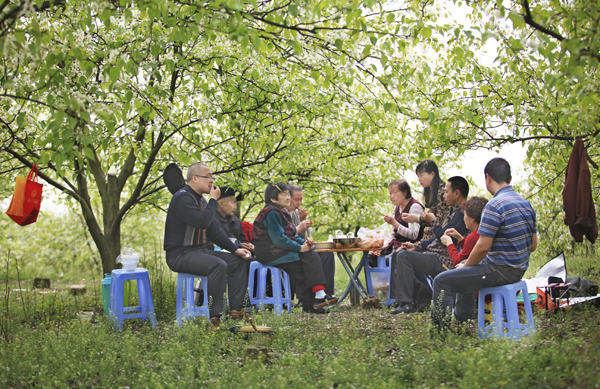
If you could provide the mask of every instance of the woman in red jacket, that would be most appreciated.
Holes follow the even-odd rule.
[[[446,230],[444,236],[441,237],[441,242],[446,246],[453,263],[455,266],[468,258],[470,253],[478,240],[480,236],[477,231],[481,220],[481,213],[488,201],[487,199],[480,197],[473,197],[460,205],[464,213],[464,221],[467,228],[472,231],[469,235],[465,238],[454,229],[452,228]],[[461,249],[460,253],[452,241],[451,237],[456,238]]]

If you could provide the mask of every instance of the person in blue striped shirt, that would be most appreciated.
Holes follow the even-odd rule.
[[[437,330],[442,333],[450,327],[455,296],[458,294],[459,299],[484,288],[499,286],[519,282],[528,267],[530,255],[537,247],[536,213],[530,203],[515,192],[510,183],[512,179],[510,165],[504,158],[494,158],[488,162],[484,170],[487,190],[494,196],[483,209],[479,231],[480,237],[466,261],[460,264],[454,269],[440,274],[434,279],[432,319]]]

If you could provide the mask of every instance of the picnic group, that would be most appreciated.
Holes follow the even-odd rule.
[[[389,198],[394,207],[393,213],[383,217],[393,228],[393,238],[388,247],[368,254],[370,262],[384,255],[391,264],[389,292],[393,301],[391,314],[409,314],[430,306],[434,331],[445,332],[455,323],[465,323],[476,318],[476,292],[484,288],[516,283],[521,279],[528,267],[530,255],[537,247],[536,214],[530,203],[517,193],[510,184],[512,179],[510,164],[504,158],[493,158],[484,168],[486,188],[493,198],[469,197],[469,182],[461,176],[451,177],[444,181],[435,162],[428,160],[419,163],[415,170],[423,190],[423,201],[416,200],[407,181],[400,178],[389,183]],[[174,192],[167,213],[164,238],[167,264],[172,271],[207,277],[209,301],[209,331],[218,328],[224,315],[237,319],[244,317],[244,306],[248,285],[248,271],[251,261],[281,269],[289,275],[293,290],[303,311],[314,314],[326,314],[338,300],[333,295],[335,265],[333,252],[315,252],[310,234],[311,222],[302,206],[303,192],[299,185],[280,182],[267,184],[264,195],[264,208],[258,213],[250,232],[234,214],[237,206],[236,191],[230,186],[215,187],[211,168],[201,163],[195,163],[188,167],[185,183],[180,172],[181,188]],[[225,311],[224,301],[226,289],[230,307]]]

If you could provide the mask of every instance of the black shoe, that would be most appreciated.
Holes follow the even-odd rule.
[[[325,314],[329,313],[329,311],[322,308],[319,308],[315,307],[309,308],[303,307],[302,310],[307,313],[316,314]]]
[[[327,306],[336,304],[338,302],[338,298],[336,298],[326,294],[324,299],[315,299],[314,302],[314,307],[317,308],[323,308]]]
[[[392,314],[396,314],[411,313],[415,312],[416,310],[415,304],[412,302],[408,303],[404,303],[402,304],[392,312]]]

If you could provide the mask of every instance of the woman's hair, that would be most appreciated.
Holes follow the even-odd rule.
[[[431,184],[430,187],[425,188],[423,193],[425,205],[429,207],[437,204],[437,199],[439,188],[443,182],[440,177],[438,168],[435,162],[431,160],[425,160],[418,164],[415,171],[417,175],[423,172],[430,174],[435,172],[435,175]]]
[[[488,200],[484,198],[475,196],[465,202],[461,203],[461,207],[467,215],[475,220],[475,222],[479,224],[481,221],[481,215],[483,210],[485,206],[488,202]]]
[[[288,185],[282,182],[274,182],[276,183],[268,184],[265,191],[265,204],[269,204],[273,203],[272,199],[278,200],[279,193],[286,191],[290,192],[289,191]]]
[[[389,186],[390,190],[393,186],[396,186],[399,191],[405,193],[405,197],[408,199],[412,199],[412,195],[410,187],[408,183],[403,179],[398,179],[391,182],[390,182]]]

